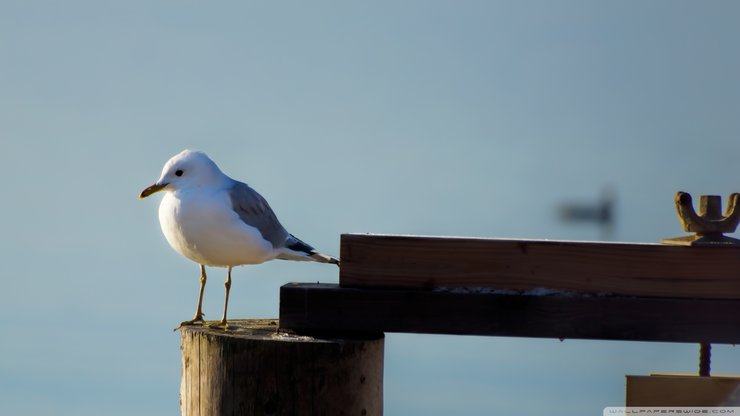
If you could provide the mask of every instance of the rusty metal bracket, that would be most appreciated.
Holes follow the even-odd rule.
[[[722,235],[726,233],[734,233],[740,221],[740,193],[732,193],[729,198],[728,206],[723,216],[721,210],[721,197],[716,195],[704,195],[700,196],[698,215],[693,207],[692,198],[689,193],[678,191],[675,197],[675,201],[678,217],[685,231],[696,233],[692,235],[663,239],[661,243],[675,245],[740,245],[740,240]]]
[[[699,375],[705,377],[710,376],[711,368],[711,351],[712,347],[710,343],[700,343],[699,358]]]

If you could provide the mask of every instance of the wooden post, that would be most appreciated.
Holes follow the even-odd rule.
[[[269,415],[293,415],[310,414],[333,415],[381,415],[383,411],[383,391],[382,387],[384,340],[383,334],[342,338],[302,336],[278,331],[278,320],[229,320],[234,329],[227,332],[202,326],[184,327],[182,331],[182,378],[180,398],[182,416]]]

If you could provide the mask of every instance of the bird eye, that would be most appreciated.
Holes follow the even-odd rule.
[[[183,175],[183,170],[177,170],[175,173],[175,175],[179,177]]]

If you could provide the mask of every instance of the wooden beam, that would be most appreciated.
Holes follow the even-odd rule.
[[[702,342],[733,344],[740,343],[740,301],[728,300],[609,296],[561,295],[544,296],[486,293],[459,290],[455,291],[391,289],[387,290],[346,288],[331,284],[311,284],[292,283],[280,287],[280,326],[299,332],[347,331],[370,332],[393,332],[532,337],[545,338],[687,342],[695,343]]]
[[[653,374],[649,376],[626,375],[626,406],[647,407],[669,406],[674,407],[682,406],[689,407],[736,406],[740,405],[740,399],[737,394],[740,389],[740,376],[721,376],[703,377],[695,375],[665,374]]]
[[[740,299],[740,247],[694,247],[647,244],[529,240],[383,235],[345,234],[341,236],[341,258],[340,283],[342,287],[367,288],[412,288],[416,289],[478,287],[524,290],[540,287],[560,289],[584,293],[606,293],[643,296]]]

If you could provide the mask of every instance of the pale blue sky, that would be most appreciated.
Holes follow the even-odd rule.
[[[161,236],[156,215],[157,198],[138,202],[137,193],[157,178],[163,162],[184,148],[204,149],[229,175],[248,182],[266,196],[286,227],[325,252],[336,254],[343,231],[534,238],[598,239],[598,229],[559,224],[555,210],[563,200],[593,200],[608,183],[619,191],[617,240],[651,242],[681,233],[671,204],[674,191],[726,194],[740,190],[737,162],[740,146],[740,4],[729,1],[419,1],[387,2],[17,1],[0,0],[0,174],[4,180],[0,249],[4,338],[0,346],[0,414],[112,415],[177,413],[180,369],[179,336],[170,329],[194,313],[198,267],[174,253]],[[386,415],[494,414],[496,408],[532,416],[554,407],[575,414],[600,414],[602,407],[623,403],[625,373],[695,372],[696,346],[672,344],[392,335],[386,341]],[[234,317],[276,317],[279,285],[289,281],[336,281],[336,268],[281,262],[236,270],[231,305]],[[714,368],[719,373],[740,373],[737,348],[716,346]],[[205,312],[210,319],[219,316],[223,285],[214,283],[206,289]],[[225,270],[213,270],[211,281],[220,282]]]

